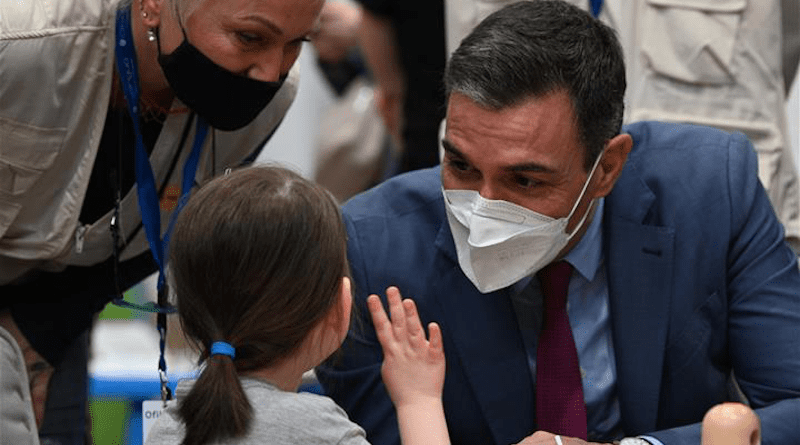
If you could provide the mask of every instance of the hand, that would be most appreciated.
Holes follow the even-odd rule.
[[[436,323],[429,323],[430,341],[426,339],[414,302],[409,299],[402,300],[399,290],[395,287],[390,287],[386,290],[391,322],[387,317],[378,295],[370,295],[367,302],[379,341],[384,351],[384,359],[382,367],[382,377],[391,398],[398,410],[403,406],[424,403],[433,400],[440,403],[445,371],[445,361],[440,328]]]
[[[361,21],[361,8],[356,5],[341,1],[328,1],[324,5],[320,14],[319,25],[310,38],[320,60],[334,63],[345,57],[351,47],[357,45],[357,31]]]
[[[48,389],[50,380],[55,369],[39,354],[33,348],[19,329],[8,310],[0,312],[0,326],[10,333],[18,345],[23,354],[28,377],[33,409],[37,427],[41,427],[43,422]]]
[[[752,409],[745,405],[740,403],[727,402],[715,406],[707,411],[702,422],[702,445],[756,445],[761,443],[760,420]]]
[[[555,436],[557,435],[544,431],[537,431],[532,435],[525,438],[516,445],[556,445],[557,443]],[[572,437],[560,436],[562,445],[602,445],[595,442],[587,442],[581,439]]]

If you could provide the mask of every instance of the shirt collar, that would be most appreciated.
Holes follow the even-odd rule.
[[[604,207],[604,198],[598,198],[595,212],[586,231],[580,241],[565,255],[564,260],[571,264],[576,271],[586,280],[590,282],[593,280],[599,268],[602,256],[602,223]],[[511,286],[512,292],[519,295],[529,283],[533,276],[529,275]]]
[[[571,264],[575,270],[583,276],[587,281],[591,282],[594,278],[600,265],[602,254],[602,224],[604,204],[604,198],[598,198],[596,211],[586,231],[580,241],[565,255],[564,260]]]

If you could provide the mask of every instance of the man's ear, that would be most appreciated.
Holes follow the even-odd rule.
[[[611,191],[616,181],[620,175],[626,162],[633,144],[631,136],[627,134],[620,134],[609,140],[600,160],[595,174],[593,192],[593,198],[606,197]]]

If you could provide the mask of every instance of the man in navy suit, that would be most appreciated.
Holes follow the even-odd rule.
[[[745,137],[701,127],[648,122],[621,127],[625,81],[621,50],[612,31],[585,13],[560,1],[516,2],[488,17],[465,39],[450,60],[445,77],[448,100],[443,166],[399,176],[349,201],[344,208],[357,304],[366,315],[365,298],[394,285],[416,302],[423,325],[435,320],[442,327],[447,364],[443,403],[453,444],[580,444],[621,440],[623,444],[699,444],[702,415],[713,405],[742,396],[761,417],[764,445],[797,442],[800,413],[800,275],[795,255],[783,240],[783,230],[757,177],[756,153]],[[583,433],[579,439],[547,426],[536,399],[559,384],[537,388],[538,372],[553,364],[536,358],[545,327],[545,295],[539,272],[562,260],[570,265],[566,311],[579,364],[577,385],[582,391]],[[366,431],[371,443],[399,444],[395,412],[380,378],[382,351],[368,320],[353,328],[339,356],[316,370],[323,387]]]

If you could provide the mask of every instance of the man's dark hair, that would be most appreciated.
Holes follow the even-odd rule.
[[[562,88],[568,93],[576,116],[580,139],[586,149],[585,170],[589,170],[609,139],[617,135],[621,129],[624,106],[623,99],[626,83],[622,50],[613,30],[594,18],[588,13],[563,1],[535,0],[514,3],[495,12],[482,21],[462,42],[449,60],[445,75],[446,94],[461,93],[482,106],[497,110],[513,106],[531,97],[539,97]]]

